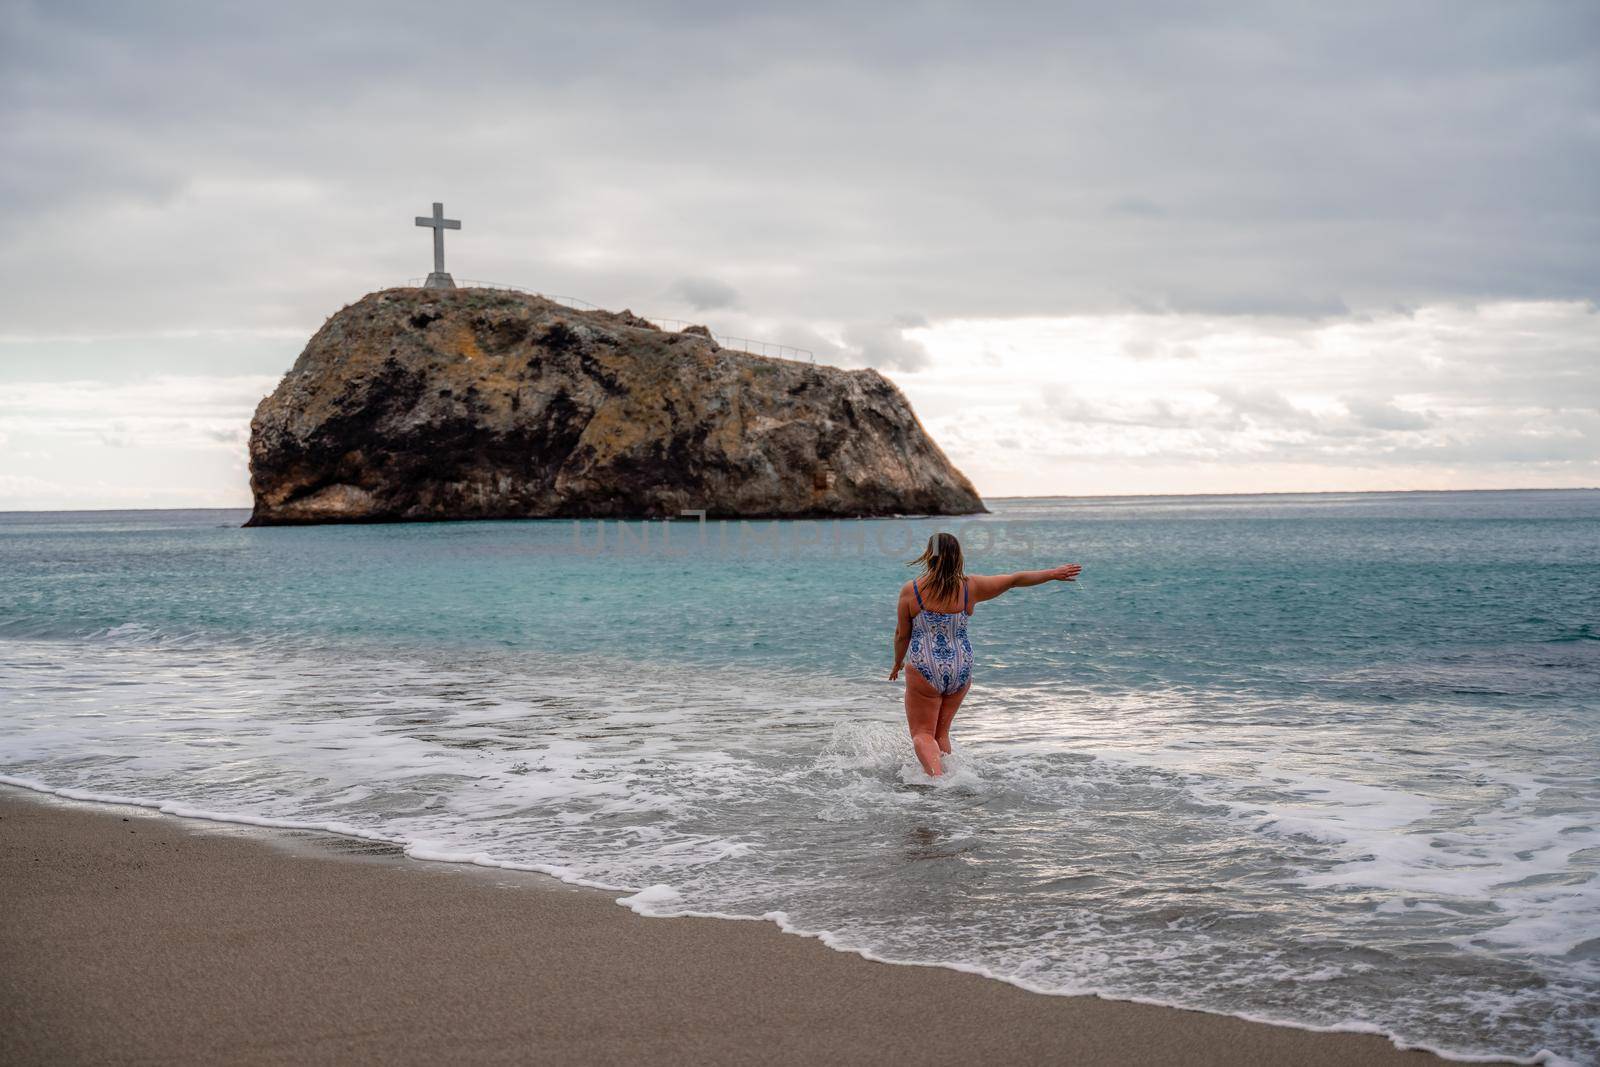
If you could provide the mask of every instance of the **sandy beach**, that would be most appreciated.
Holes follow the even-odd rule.
[[[1041,996],[971,974],[871,962],[751,921],[640,918],[598,891],[572,888],[541,876],[406,859],[389,847],[334,836],[184,820],[133,808],[71,803],[0,787],[0,1024],[0,1063],[246,1063],[621,1062],[695,1063],[802,1062],[1413,1065],[1442,1062],[1426,1053],[1398,1051],[1380,1036],[1307,1032],[1200,1013],[1089,998]]]

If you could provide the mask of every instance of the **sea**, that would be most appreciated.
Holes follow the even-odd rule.
[[[608,890],[639,913],[758,919],[877,960],[961,968],[1045,994],[1096,994],[1321,1029],[1372,1031],[1453,1057],[1600,1064],[1600,490],[996,500],[982,517],[797,522],[519,521],[246,529],[242,510],[0,513],[0,782],[82,799],[135,803],[202,818],[329,830],[398,844],[415,858],[533,870]],[[975,611],[976,681],[955,723],[950,774],[933,781],[915,765],[898,685],[888,681],[897,592],[927,535],[955,532],[974,574],[1082,563],[1081,580],[1014,591]]]

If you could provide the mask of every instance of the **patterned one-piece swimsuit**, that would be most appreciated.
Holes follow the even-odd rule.
[[[915,579],[913,587],[920,610],[913,620],[907,662],[944,696],[961,691],[970,683],[973,661],[973,650],[968,635],[970,612],[967,584],[963,583],[963,611],[948,613],[928,611],[924,605]]]

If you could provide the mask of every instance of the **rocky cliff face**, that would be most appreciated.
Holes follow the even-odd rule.
[[[984,508],[973,487],[928,437],[899,389],[873,370],[849,371],[722,350],[703,332],[665,332],[628,313],[578,312],[533,296],[508,291],[394,289],[370,295],[330,317],[252,420],[250,460],[255,506],[249,525],[533,517],[662,517],[702,508],[712,517],[801,517],[972,513]]]

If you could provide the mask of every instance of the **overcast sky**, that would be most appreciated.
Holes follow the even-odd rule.
[[[446,235],[451,272],[808,347],[824,362],[880,368],[903,388],[936,438],[986,495],[1600,485],[1600,3],[1076,4],[316,4],[0,3],[0,509],[249,504],[245,449],[249,414],[327,315],[367,292],[427,273],[431,240],[410,221],[439,199],[464,228]]]

